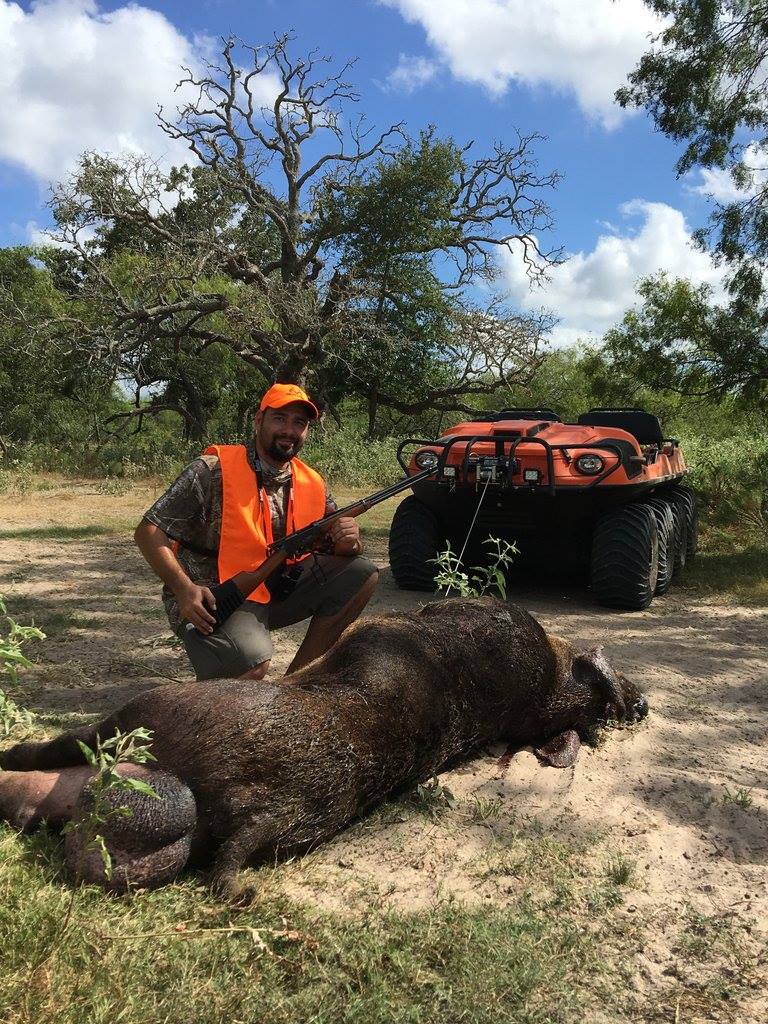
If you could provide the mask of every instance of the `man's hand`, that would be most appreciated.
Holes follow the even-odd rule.
[[[342,517],[331,524],[328,533],[334,545],[334,551],[336,555],[351,556],[360,554],[362,550],[362,543],[360,539],[360,531],[356,519],[351,517]]]
[[[176,594],[180,614],[184,620],[188,621],[201,633],[205,635],[212,633],[216,623],[216,617],[210,612],[215,611],[216,605],[215,599],[209,587],[198,586],[190,582]]]

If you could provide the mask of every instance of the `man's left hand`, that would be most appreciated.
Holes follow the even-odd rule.
[[[362,550],[359,527],[356,519],[349,517],[344,517],[337,520],[329,527],[328,535],[334,544],[334,553],[338,555],[351,556],[360,554]]]

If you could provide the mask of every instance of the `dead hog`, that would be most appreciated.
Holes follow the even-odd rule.
[[[578,736],[608,717],[635,722],[647,713],[647,702],[635,686],[612,670],[599,649],[576,654],[566,642],[547,635],[537,621],[519,607],[486,598],[445,600],[428,605],[419,612],[398,613],[357,622],[326,655],[286,681],[270,682],[221,681],[164,686],[141,694],[98,725],[75,730],[46,743],[22,743],[0,755],[0,814],[27,828],[43,817],[58,821],[81,814],[88,803],[87,772],[76,739],[88,744],[141,726],[152,730],[156,769],[148,773],[160,800],[118,790],[115,800],[132,808],[132,817],[114,817],[105,827],[116,870],[107,882],[100,857],[85,850],[76,832],[67,836],[67,860],[76,877],[117,888],[158,885],[172,878],[187,863],[213,859],[213,881],[220,890],[232,892],[237,872],[244,864],[312,846],[331,836],[392,791],[424,779],[484,742],[502,739],[520,746],[532,743],[551,764],[572,764],[578,749]]]

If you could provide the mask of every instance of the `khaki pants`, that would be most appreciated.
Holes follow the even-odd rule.
[[[247,601],[210,635],[204,636],[188,623],[182,623],[177,633],[183,640],[198,680],[221,678],[235,678],[272,657],[274,650],[269,630],[284,627],[316,615],[331,617],[341,611],[376,570],[375,564],[362,556],[352,557],[318,555],[302,560],[300,576],[291,595],[283,600],[273,600],[266,604]]]

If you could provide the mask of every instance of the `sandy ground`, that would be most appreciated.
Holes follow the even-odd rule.
[[[520,751],[505,765],[501,746],[440,777],[458,803],[426,817],[395,803],[301,861],[281,877],[292,893],[329,908],[369,905],[416,909],[444,899],[507,904],[526,882],[525,872],[510,861],[510,834],[540,835],[543,849],[553,842],[583,850],[584,873],[598,875],[609,856],[624,856],[636,869],[621,906],[631,935],[634,920],[654,923],[632,950],[638,990],[664,984],[681,969],[675,943],[681,921],[699,913],[747,944],[749,968],[742,966],[747,993],[729,1017],[668,1016],[666,1020],[767,1020],[765,957],[768,893],[768,610],[694,601],[677,587],[644,613],[616,614],[595,606],[588,592],[563,583],[528,584],[509,594],[550,629],[580,647],[604,642],[615,665],[640,684],[652,706],[648,719],[636,729],[612,732],[597,749],[583,748],[573,769],[542,768],[531,751]],[[40,712],[102,712],[141,689],[189,675],[182,649],[169,645],[156,584],[129,539],[128,531],[86,539],[19,537],[19,531],[65,524],[70,531],[91,523],[134,519],[153,497],[146,489],[111,495],[84,483],[21,499],[4,496],[0,501],[0,530],[18,535],[0,540],[0,590],[20,622],[35,617],[50,633],[24,683],[28,705]],[[425,597],[397,591],[386,564],[385,542],[378,538],[369,547],[383,568],[381,585],[367,615],[419,605]],[[286,667],[302,636],[298,627],[276,634],[275,672]]]

